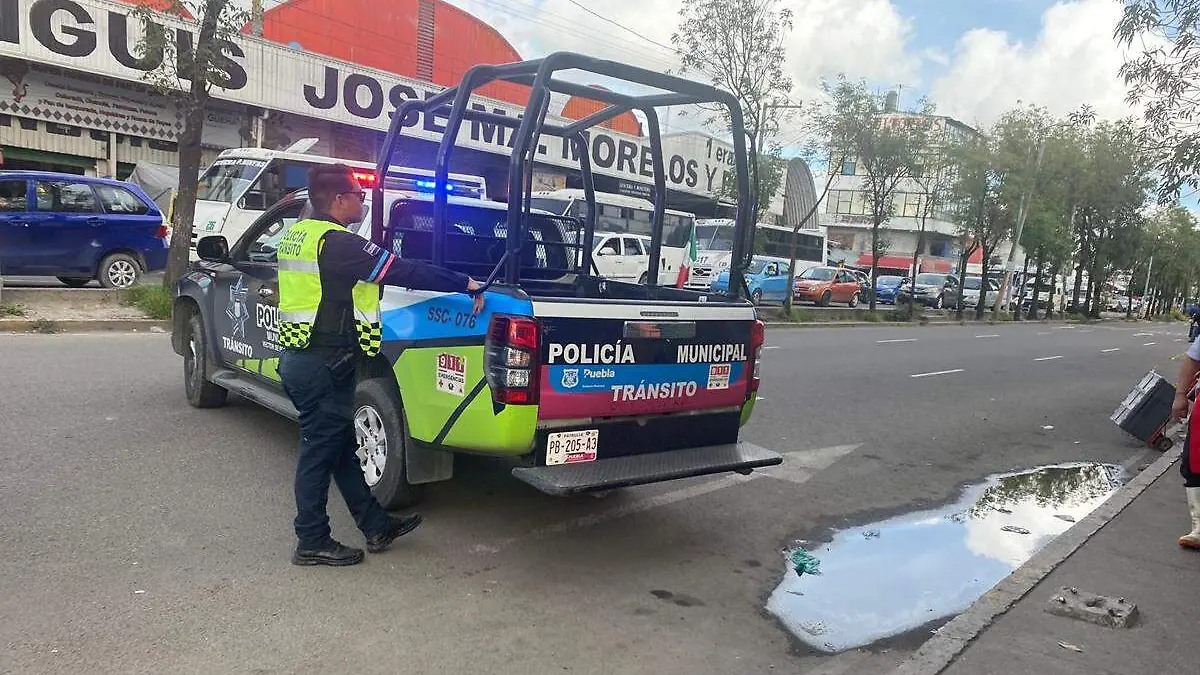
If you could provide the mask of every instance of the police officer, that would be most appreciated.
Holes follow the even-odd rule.
[[[399,258],[351,232],[346,226],[361,221],[366,194],[348,166],[322,165],[309,171],[309,198],[314,215],[291,225],[278,246],[279,278],[279,324],[282,352],[278,369],[285,391],[299,412],[301,438],[294,485],[297,513],[294,523],[298,543],[291,560],[296,565],[352,565],[363,561],[363,550],[342,545],[332,538],[326,508],[330,477],[339,488],[372,554],[386,549],[394,540],[416,529],[422,521],[419,513],[395,518],[386,513],[370,492],[358,462],[353,421],[353,402],[356,380],[355,360],[378,355],[381,345],[380,284],[473,294],[476,314],[482,307],[481,285],[468,276],[434,266]]]

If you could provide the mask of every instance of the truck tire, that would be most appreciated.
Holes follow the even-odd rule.
[[[115,289],[129,288],[137,284],[141,277],[142,272],[140,264],[135,257],[126,253],[114,253],[107,256],[102,260],[98,269],[97,276],[100,283],[104,288]]]
[[[193,311],[188,320],[184,348],[184,374],[185,390],[189,404],[197,408],[210,408],[219,407],[225,404],[228,394],[227,390],[207,380],[205,375],[210,354],[201,316]]]
[[[411,441],[395,383],[385,377],[360,380],[356,388],[354,408],[354,424],[358,458],[367,483],[376,499],[385,509],[392,510],[408,507],[418,503],[423,496],[421,486],[408,483],[405,462],[405,448]]]

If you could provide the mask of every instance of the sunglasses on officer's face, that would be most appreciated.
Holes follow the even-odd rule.
[[[365,191],[356,191],[354,192],[350,192],[340,193],[339,196],[346,195],[356,195],[360,203],[365,203],[366,196],[367,196]]]

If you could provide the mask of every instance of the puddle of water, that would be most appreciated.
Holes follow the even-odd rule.
[[[767,608],[792,634],[819,651],[834,653],[871,644],[883,638],[893,637],[936,620],[958,614],[1048,543],[1100,505],[1128,478],[1119,466],[1089,463],[1056,465],[1025,472],[993,476],[966,489],[960,501],[940,509],[914,513],[838,532],[830,543],[810,552],[819,560],[819,575],[797,575],[790,563],[791,551],[786,552],[787,570],[784,579],[769,598]]]

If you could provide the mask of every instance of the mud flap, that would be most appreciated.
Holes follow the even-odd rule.
[[[414,442],[409,438],[408,447],[405,448],[405,463],[407,481],[411,484],[422,484],[448,480],[453,477],[454,459],[454,453],[431,448],[421,443]]]

